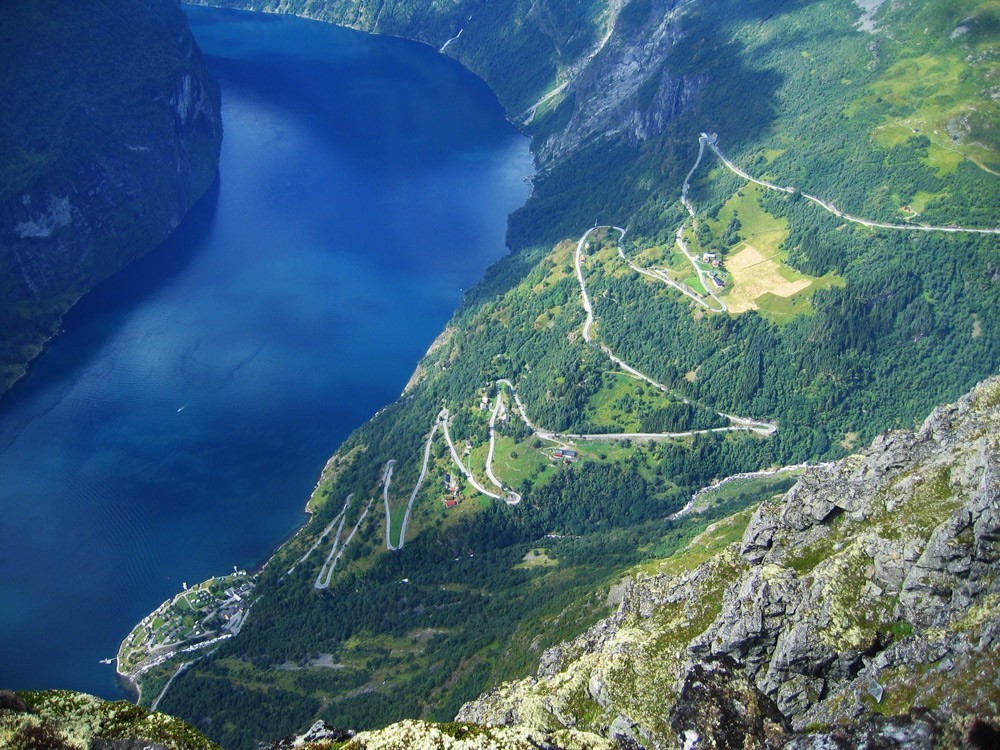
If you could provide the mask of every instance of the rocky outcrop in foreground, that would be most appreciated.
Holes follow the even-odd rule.
[[[419,748],[429,750],[614,750],[615,745],[594,734],[572,730],[561,730],[546,732],[520,727],[491,727],[463,724],[437,724],[421,721],[406,720],[379,730],[359,733],[341,746],[345,750],[413,750]],[[322,748],[321,744],[304,747]]]
[[[0,747],[13,750],[219,750],[216,745],[179,719],[144,709],[123,701],[109,702],[89,695],[68,691],[14,692],[0,691]]]
[[[809,470],[787,494],[761,504],[739,541],[705,558],[704,534],[682,553],[630,578],[617,613],[575,640],[546,652],[535,677],[504,686],[462,707],[457,720],[543,729],[578,728],[651,748],[766,747],[923,747],[975,745],[981,737],[994,737],[1000,705],[1000,379],[994,377],[953,405],[937,408],[916,432],[896,431],[880,436],[866,449],[839,462]]]
[[[611,589],[618,611],[576,639],[545,652],[535,677],[502,686],[462,708],[454,724],[403,721],[380,730],[356,733],[316,724],[306,734],[274,743],[272,749],[303,748],[477,750],[639,750],[643,748],[833,750],[852,748],[1000,747],[1000,388],[1000,378],[992,378],[953,405],[936,409],[917,432],[887,432],[855,456],[808,470],[788,493],[765,502],[750,517],[745,512],[716,523],[678,554],[644,568]],[[69,692],[0,694],[0,746],[16,748],[214,748],[204,737],[174,718]]]

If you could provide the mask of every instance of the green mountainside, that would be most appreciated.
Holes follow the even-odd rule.
[[[304,732],[265,744],[271,750],[408,750],[415,747],[449,750],[560,748],[564,750],[626,750],[686,747],[806,750],[837,748],[992,748],[1000,734],[1000,690],[997,686],[1000,580],[1000,380],[994,376],[951,405],[936,408],[916,430],[883,432],[870,446],[838,461],[798,470],[793,488],[715,522],[691,539],[632,568],[600,592],[609,615],[576,637],[538,652],[533,676],[503,684],[461,707],[455,720],[438,723],[408,719],[362,733],[315,722]],[[215,748],[204,736],[177,719],[122,702],[112,703],[67,691],[0,693],[0,745],[20,750],[102,748],[106,750]],[[732,496],[732,486],[763,479],[743,476],[699,494],[690,511],[697,515]],[[536,549],[524,558],[543,568],[553,560]],[[776,487],[757,486],[764,495]]]
[[[672,557],[633,569],[622,583],[617,612],[576,639],[544,653],[536,676],[502,687],[463,707],[456,720],[555,729],[564,726],[606,734],[620,733],[650,748],[670,747],[687,732],[705,736],[712,710],[683,693],[699,695],[699,681],[716,669],[730,671],[730,689],[740,690],[740,678],[750,678],[746,689],[758,696],[745,705],[773,703],[783,720],[798,731],[859,721],[873,713],[892,718],[919,709],[938,712],[929,723],[963,725],[975,717],[998,719],[1000,703],[997,601],[1000,583],[1000,381],[994,377],[954,404],[936,409],[915,432],[895,431],[882,434],[867,448],[843,460],[808,469],[790,492],[763,502],[753,513],[739,514],[714,525]],[[719,745],[731,747],[739,743],[739,719],[730,737]],[[958,745],[943,733],[932,746]],[[724,696],[714,696],[719,711],[726,712]]]
[[[510,220],[512,255],[490,268],[419,365],[405,393],[348,438],[329,462],[310,501],[311,521],[252,578],[253,594],[228,606],[238,625],[196,632],[190,626],[207,613],[166,605],[131,635],[118,667],[142,688],[142,701],[188,719],[226,747],[239,748],[306,728],[317,718],[362,730],[410,717],[450,722],[463,704],[496,684],[530,675],[544,650],[584,632],[611,612],[607,590],[626,571],[683,550],[710,525],[790,487],[796,474],[755,471],[839,458],[889,428],[906,427],[997,371],[1000,348],[1000,238],[989,230],[1000,227],[996,90],[998,10],[988,1],[872,3],[874,16],[846,0],[558,2],[227,2],[213,4],[290,12],[425,41],[466,64],[496,90],[509,115],[531,133],[538,166],[532,197]],[[693,492],[740,472],[749,475],[697,496],[697,513],[683,512]],[[738,539],[743,528],[726,520],[721,543]]]
[[[1000,594],[1000,379],[992,378],[952,405],[936,408],[916,431],[890,431],[846,459],[807,469],[791,491],[713,524],[676,553],[631,569],[608,593],[615,612],[576,638],[543,652],[535,676],[503,685],[463,706],[454,723],[436,726],[409,720],[350,738],[318,723],[305,735],[274,747],[338,739],[346,749],[522,747],[517,738],[532,737],[536,746],[603,748],[832,748],[986,748],[996,746],[999,706],[996,599]]]
[[[3,103],[0,136],[0,394],[6,391],[57,328],[63,313],[86,291],[162,241],[215,179],[222,133],[218,87],[208,75],[177,0],[89,0],[74,3],[34,0],[0,4],[0,99]]]

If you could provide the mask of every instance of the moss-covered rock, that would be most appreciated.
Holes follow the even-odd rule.
[[[68,691],[31,691],[15,693],[0,690],[0,747],[16,750],[129,750],[141,748],[148,750],[218,750],[217,746],[199,732],[180,720],[162,713],[153,712],[124,701],[109,702],[90,695]]]
[[[560,730],[545,732],[525,727],[498,727],[467,724],[437,724],[421,721],[403,721],[380,730],[360,733],[343,746],[344,750],[537,750],[537,748],[552,747],[564,750],[612,750],[615,746],[600,736],[572,730]]]
[[[836,463],[810,469],[788,493],[761,504],[739,542],[722,550],[692,570],[675,559],[664,561],[660,572],[635,571],[617,613],[572,642],[548,651],[535,677],[502,686],[461,708],[460,720],[544,728],[575,727],[660,748],[677,748],[688,730],[701,737],[699,747],[716,746],[723,732],[756,717],[752,734],[759,747],[784,720],[799,732],[794,742],[806,742],[807,728],[834,727],[821,737],[909,737],[919,747],[959,741],[976,717],[986,717],[985,727],[1000,714],[1000,616],[1000,406],[1000,378],[992,378],[953,405],[937,408],[916,432],[895,431],[878,437],[869,448]],[[679,557],[702,555],[697,538]],[[772,703],[782,712],[776,716],[754,708]],[[793,741],[793,735],[783,735],[776,746]],[[877,717],[909,716],[887,722]],[[706,705],[694,706],[698,694]]]

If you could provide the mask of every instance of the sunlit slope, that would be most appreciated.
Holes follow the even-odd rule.
[[[259,598],[242,633],[177,677],[161,705],[191,719],[212,718],[214,736],[247,748],[269,732],[287,732],[317,716],[363,728],[404,717],[450,719],[463,699],[509,677],[528,675],[553,634],[580,633],[609,606],[592,586],[685,545],[710,517],[670,519],[699,487],[730,474],[836,458],[894,426],[910,427],[936,404],[954,400],[1000,366],[1000,248],[996,235],[956,230],[1000,228],[997,176],[991,174],[993,4],[899,2],[881,7],[870,30],[859,29],[862,11],[850,0],[686,3],[634,0],[589,28],[605,30],[596,53],[572,52],[577,64],[540,66],[518,37],[534,17],[518,7],[497,29],[511,46],[495,54],[469,30],[445,50],[466,62],[479,54],[506,68],[477,67],[516,120],[533,94],[552,92],[528,123],[540,165],[531,199],[511,220],[509,239],[516,252],[486,272],[420,365],[406,393],[348,439],[326,469],[311,502],[315,518],[277,554],[259,579]],[[439,26],[443,5],[421,13],[410,4],[416,37],[442,45],[454,35]],[[725,431],[735,417],[775,425],[776,431]],[[727,516],[762,495],[729,496],[714,512]],[[359,4],[326,2],[309,13],[343,13]],[[532,84],[513,95],[504,82],[523,74]],[[921,119],[920,133],[903,134],[894,123]],[[177,665],[151,676],[155,694]]]

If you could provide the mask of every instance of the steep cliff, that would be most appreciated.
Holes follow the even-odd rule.
[[[5,3],[0,10],[0,92],[6,107],[0,126],[0,150],[4,155],[0,178],[0,385],[0,394],[12,383],[69,306],[87,290],[163,240],[215,179],[222,133],[219,90],[209,76],[177,0],[65,3]]]
[[[750,519],[740,543],[725,547],[700,564],[712,537],[697,537],[685,552],[630,577],[616,613],[573,641],[545,652],[535,677],[504,686],[462,708],[457,720],[552,729],[569,727],[626,737],[655,748],[724,746],[726,703],[739,702],[743,730],[756,735],[754,747],[790,728],[805,732],[843,725],[862,727],[876,715],[895,716],[929,708],[931,715],[910,714],[908,740],[887,746],[931,746],[962,735],[976,717],[1000,715],[1000,648],[1000,379],[991,379],[952,406],[937,408],[917,431],[883,433],[869,448],[833,464],[813,468],[785,495],[763,503]]]
[[[685,32],[684,14],[694,3],[690,0],[658,0],[631,4],[623,0],[534,0],[475,2],[469,0],[428,6],[407,0],[303,2],[299,0],[196,0],[209,5],[297,14],[371,32],[401,36],[424,42],[459,60],[493,87],[512,120],[538,135],[533,146],[542,167],[566,158],[586,144],[620,138],[638,144],[662,133],[668,122],[690,108],[699,90],[700,75],[676,75],[668,70],[667,55]]]
[[[425,43],[457,59],[483,78],[496,92],[512,118],[516,118],[551,88],[558,77],[578,67],[580,61],[599,49],[624,0],[485,0],[461,0],[445,3],[415,3],[410,0],[199,0],[199,4],[278,13],[291,13],[370,32],[404,37]]]

